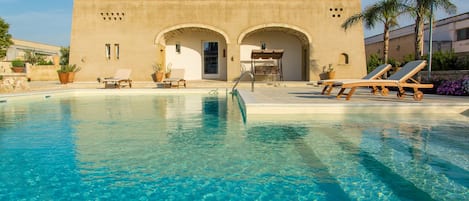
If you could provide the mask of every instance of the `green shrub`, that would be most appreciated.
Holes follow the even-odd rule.
[[[409,54],[403,57],[403,61],[401,62],[401,66],[403,66],[409,62],[414,61],[415,59],[415,58],[414,54]]]
[[[11,63],[13,67],[25,67],[25,62],[21,60],[17,59],[16,59],[11,62]]]
[[[401,62],[400,62],[397,60],[393,58],[388,58],[388,64],[389,64],[394,67],[401,67]]]
[[[435,52],[432,57],[432,70],[458,70],[458,64],[457,66],[458,60],[458,59],[454,52],[455,51],[449,51],[445,52],[437,51],[439,52]]]
[[[62,65],[60,69],[58,70],[57,71],[57,72],[62,73],[73,72],[77,72],[81,70],[81,68],[76,66],[76,64],[71,65],[69,64],[65,65]]]
[[[383,63],[380,57],[376,54],[371,54],[368,61],[367,65],[367,69],[368,73],[372,71],[377,67]]]
[[[469,56],[460,56],[462,57],[458,57],[458,60],[457,65],[460,70],[469,70]]]
[[[48,61],[42,60],[38,62],[37,65],[54,65],[52,61]]]

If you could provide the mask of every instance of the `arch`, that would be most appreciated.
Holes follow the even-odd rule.
[[[182,24],[170,27],[163,30],[157,35],[154,41],[155,44],[158,44],[161,39],[163,38],[166,33],[176,30],[186,28],[202,28],[210,30],[218,33],[224,37],[227,44],[230,44],[230,41],[228,35],[223,31],[222,30],[212,26],[203,24],[194,24],[190,23],[192,24]]]
[[[245,37],[250,33],[260,29],[277,27],[294,30],[299,33],[303,34],[306,39],[307,40],[303,42],[308,42],[306,43],[311,44],[312,42],[311,36],[304,30],[300,28],[295,26],[282,23],[271,23],[267,24],[263,24],[252,27],[247,29],[240,34],[238,38],[238,44],[241,44]]]

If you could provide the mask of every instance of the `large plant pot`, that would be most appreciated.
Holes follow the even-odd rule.
[[[75,72],[69,72],[68,75],[68,83],[73,83],[74,82]]]
[[[67,84],[69,81],[69,73],[59,72],[58,73],[59,80],[61,84]]]
[[[164,78],[165,74],[164,72],[157,72],[155,73],[156,75],[156,82],[162,82]]]
[[[335,71],[332,71],[327,73],[328,75],[328,79],[334,79],[335,77]]]
[[[16,73],[24,73],[25,71],[25,67],[11,67],[11,70]]]

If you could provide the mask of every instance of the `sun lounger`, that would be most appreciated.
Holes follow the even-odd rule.
[[[392,67],[390,64],[382,64],[376,68],[371,72],[362,78],[357,80],[370,80],[381,79],[382,76],[389,71]],[[321,93],[321,94],[325,94],[330,95],[331,92],[333,88],[332,86],[336,83],[339,82],[350,81],[354,81],[358,79],[330,79],[328,80],[322,80],[318,81],[317,85],[324,85],[324,87]],[[379,90],[375,87],[374,86],[372,91],[374,94]]]
[[[130,78],[131,70],[129,69],[118,69],[113,77],[104,78],[103,82],[105,85],[105,87],[110,84],[115,86],[115,88],[120,88],[120,87],[128,85],[131,89],[132,85],[132,81]]]
[[[169,87],[170,88],[175,87],[180,88],[178,87],[182,84],[186,89],[186,81],[184,78],[185,73],[185,69],[172,69],[171,76],[171,78],[167,78],[163,80],[164,85]]]
[[[358,80],[338,82],[334,83],[332,87],[336,87],[340,86],[341,88],[337,96],[338,99],[343,95],[346,89],[351,89],[347,95],[346,100],[350,100],[357,87],[362,87],[379,86],[383,88],[382,95],[387,95],[389,90],[385,87],[397,87],[398,91],[397,96],[402,100],[405,96],[405,92],[404,88],[412,88],[414,92],[414,100],[419,101],[423,99],[423,92],[419,91],[419,88],[433,88],[433,84],[421,84],[416,80],[412,78],[426,66],[426,61],[422,60],[416,60],[408,63],[398,71],[385,80]]]

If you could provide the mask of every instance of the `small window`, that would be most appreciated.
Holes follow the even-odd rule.
[[[105,44],[105,53],[106,59],[109,59],[107,60],[111,59],[111,45],[109,44]]]
[[[176,52],[179,54],[181,53],[181,46],[179,42],[178,41],[175,45]]]
[[[349,64],[349,58],[348,54],[343,53],[339,55],[339,64]]]
[[[469,28],[465,28],[463,29],[457,30],[457,41],[465,40],[469,39]]]
[[[115,54],[117,60],[119,60],[120,56],[120,48],[119,44],[114,44]]]

